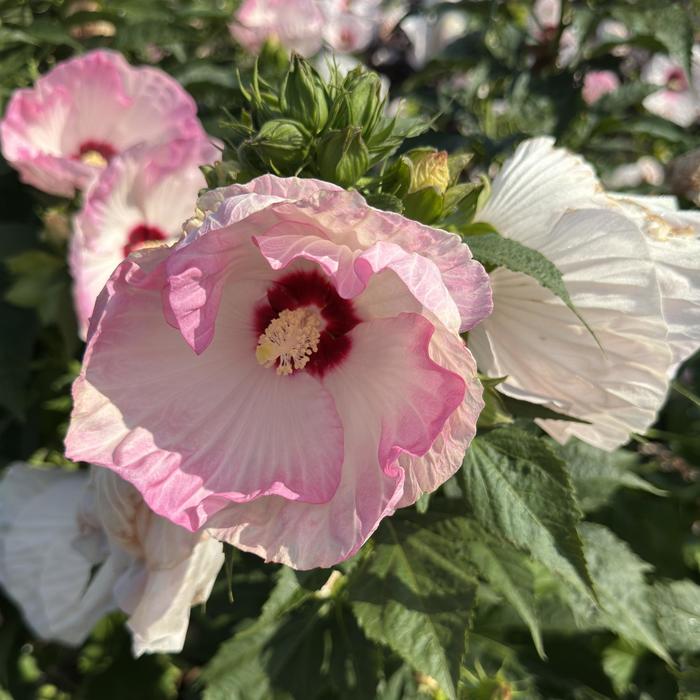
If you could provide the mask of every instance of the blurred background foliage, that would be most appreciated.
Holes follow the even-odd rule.
[[[0,635],[0,698],[112,699],[233,698],[378,698],[385,700],[458,697],[472,699],[548,698],[565,700],[700,698],[700,599],[696,585],[700,580],[700,408],[700,357],[686,362],[656,426],[612,457],[578,443],[562,449],[542,440],[532,422],[516,407],[500,406],[481,421],[485,432],[460,473],[434,495],[384,523],[370,543],[329,580],[329,570],[297,573],[230,549],[227,565],[206,608],[194,609],[185,650],[177,656],[152,655],[134,661],[120,615],[104,619],[81,649],[73,650],[35,639],[9,600],[2,599]],[[648,155],[663,165],[700,145],[700,129],[681,127],[645,111],[641,101],[652,89],[640,80],[641,66],[653,52],[668,53],[690,69],[690,52],[700,13],[700,3],[629,0],[564,2],[561,27],[543,42],[532,38],[529,2],[472,0],[456,3],[410,4],[410,14],[464,12],[467,31],[418,70],[410,59],[410,40],[399,28],[369,47],[362,59],[391,80],[389,100],[401,98],[403,115],[432,123],[431,129],[408,140],[401,150],[425,146],[473,155],[462,181],[477,181],[528,135],[550,134],[591,161],[605,180],[619,167]],[[70,228],[70,206],[20,184],[14,171],[0,161],[0,465],[20,460],[74,469],[62,456],[62,441],[70,408],[69,386],[78,369],[83,345],[77,340],[65,257]],[[12,93],[70,55],[99,46],[121,50],[132,63],[157,65],[173,75],[196,99],[208,132],[231,139],[231,117],[251,108],[246,97],[254,61],[233,43],[226,25],[236,9],[236,0],[105,0],[0,0],[0,109]],[[569,560],[548,564],[489,529],[470,498],[470,477],[502,454],[553,474],[564,469],[585,517],[580,529],[599,600],[563,584]],[[605,69],[620,76],[621,88],[590,106],[581,97],[585,73]],[[287,68],[287,59],[272,46],[260,61],[264,78],[274,84]],[[635,183],[634,191],[687,195],[662,176],[660,181]],[[624,40],[601,39],[598,29],[607,19],[622,22],[630,32]],[[560,43],[566,29],[577,32],[577,51],[562,63]],[[519,443],[532,451],[518,456],[498,426],[515,423]]]

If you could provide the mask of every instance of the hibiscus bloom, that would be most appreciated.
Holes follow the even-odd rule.
[[[585,102],[590,105],[595,103],[602,97],[617,90],[620,85],[619,79],[615,73],[611,71],[603,70],[605,71],[590,71],[585,74],[582,92],[582,96]]]
[[[196,104],[176,81],[160,70],[150,67],[132,67],[116,51],[96,50],[61,63],[37,81],[33,88],[17,90],[11,98],[0,127],[3,156],[20,174],[22,181],[48,193],[70,197],[76,189],[85,189],[114,156],[139,143],[160,143],[178,138],[201,138],[204,134],[196,115]]]
[[[482,320],[492,310],[488,275],[457,236],[369,207],[361,196],[323,182],[266,175],[248,183],[210,192],[200,200],[200,218],[190,223],[188,237],[171,249],[154,248],[136,252],[116,269],[96,303],[83,369],[74,386],[74,411],[65,446],[69,455],[108,467],[135,485],[153,510],[190,530],[213,527],[217,536],[243,549],[300,569],[332,565],[356,552],[385,517],[441,484],[459,468],[483,404],[474,361],[458,334]]]
[[[236,13],[234,22],[229,25],[232,37],[251,53],[258,53],[267,39],[274,39],[288,50],[295,51],[305,57],[313,56],[321,49],[323,41],[324,16],[316,0],[244,0]]]
[[[654,55],[644,67],[641,77],[643,81],[663,88],[646,97],[643,102],[644,107],[652,113],[658,115],[683,127],[688,127],[700,118],[700,46],[696,45],[693,49],[692,56],[692,71],[690,77],[678,62],[668,56],[660,54]]]
[[[129,615],[127,624],[132,633],[134,654],[138,656],[145,652],[179,652],[182,648],[188,625],[190,606],[206,601],[223,562],[222,545],[205,533],[191,533],[153,514],[135,489],[108,470],[71,473],[65,471],[38,469],[17,462],[4,473],[0,495],[0,582],[39,637],[78,646],[86,639],[95,623],[104,615],[120,608]]]
[[[137,146],[111,162],[88,192],[82,209],[75,219],[69,261],[74,283],[74,297],[81,333],[84,337],[95,300],[114,269],[129,253],[152,242],[173,243],[182,232],[181,225],[192,213],[199,192],[207,183],[198,166],[215,161],[219,154],[218,149],[204,139],[174,141],[156,146]]]
[[[562,444],[572,435],[603,449],[613,449],[626,442],[632,432],[643,432],[652,423],[664,401],[672,374],[679,362],[699,346],[697,326],[700,255],[697,239],[676,237],[670,246],[655,243],[640,222],[652,212],[631,215],[632,205],[605,194],[589,164],[564,150],[553,148],[553,139],[539,138],[522,143],[494,180],[491,198],[476,218],[494,226],[501,234],[543,253],[560,270],[574,305],[595,334],[595,338],[564,303],[530,277],[498,267],[491,275],[494,297],[494,314],[470,333],[470,343],[482,371],[491,376],[508,376],[498,388],[508,395],[546,406],[589,423],[543,420],[539,424]],[[654,213],[655,220],[665,220],[667,213]]]
[[[365,50],[382,27],[384,18],[382,13],[380,0],[245,0],[235,15],[235,21],[229,26],[233,37],[250,52],[258,53],[266,40],[274,39],[289,51],[295,51],[305,57],[311,57],[320,51],[324,42],[336,51],[347,53]]]

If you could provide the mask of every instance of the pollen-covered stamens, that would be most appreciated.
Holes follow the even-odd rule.
[[[277,364],[277,374],[282,375],[289,375],[295,370],[303,369],[308,363],[312,354],[317,351],[321,333],[322,322],[319,313],[314,308],[306,306],[293,309],[286,309],[280,312],[278,316],[271,321],[264,332],[260,335],[256,351],[256,360],[265,367],[271,367]]]
[[[116,155],[116,151],[110,144],[100,141],[89,140],[82,144],[74,158],[82,162],[87,165],[98,168],[102,168],[106,167],[110,160]]]

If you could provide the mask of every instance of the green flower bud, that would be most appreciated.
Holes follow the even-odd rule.
[[[407,154],[413,165],[409,194],[427,187],[434,187],[440,194],[444,194],[449,185],[450,177],[448,162],[448,155],[446,151],[419,150]]]
[[[347,187],[354,185],[360,177],[364,175],[369,166],[369,153],[362,137],[360,128],[350,126],[342,130],[333,130],[324,135],[318,144],[317,151],[318,157],[317,161],[320,174],[323,179]]]
[[[319,133],[326,124],[328,117],[328,99],[323,82],[308,61],[295,54],[286,76],[282,92],[282,111],[292,119],[301,123],[313,133]]]
[[[384,101],[381,96],[381,81],[377,74],[359,67],[349,72],[342,84],[341,89],[334,103],[334,114],[333,125],[338,128],[346,126],[355,126],[360,127],[365,137],[370,136],[383,115]]]
[[[255,163],[254,156],[277,172],[284,173],[290,173],[296,171],[303,163],[307,155],[311,136],[303,125],[295,121],[287,119],[275,119],[264,123],[256,136],[244,143],[242,156],[247,163]]]

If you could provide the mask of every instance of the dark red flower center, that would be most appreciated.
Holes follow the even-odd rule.
[[[123,248],[124,258],[132,252],[142,247],[144,243],[151,241],[161,241],[166,239],[166,234],[156,227],[145,224],[140,224],[132,229],[129,234],[127,242]]]
[[[688,89],[688,82],[684,71],[680,68],[674,68],[669,71],[667,77],[667,84],[670,90],[681,92]]]
[[[90,165],[103,166],[107,164],[117,153],[116,149],[108,143],[95,140],[88,140],[81,144],[76,155],[72,158],[85,162]]]
[[[356,314],[352,301],[340,297],[331,283],[324,275],[315,271],[298,271],[289,273],[275,282],[267,291],[266,300],[256,307],[254,318],[254,328],[257,338],[264,334],[272,322],[285,310],[293,310],[307,307],[317,310],[322,322],[317,348],[310,357],[305,369],[315,376],[321,377],[328,371],[337,366],[347,357],[351,347],[351,339],[348,334],[361,320]]]

